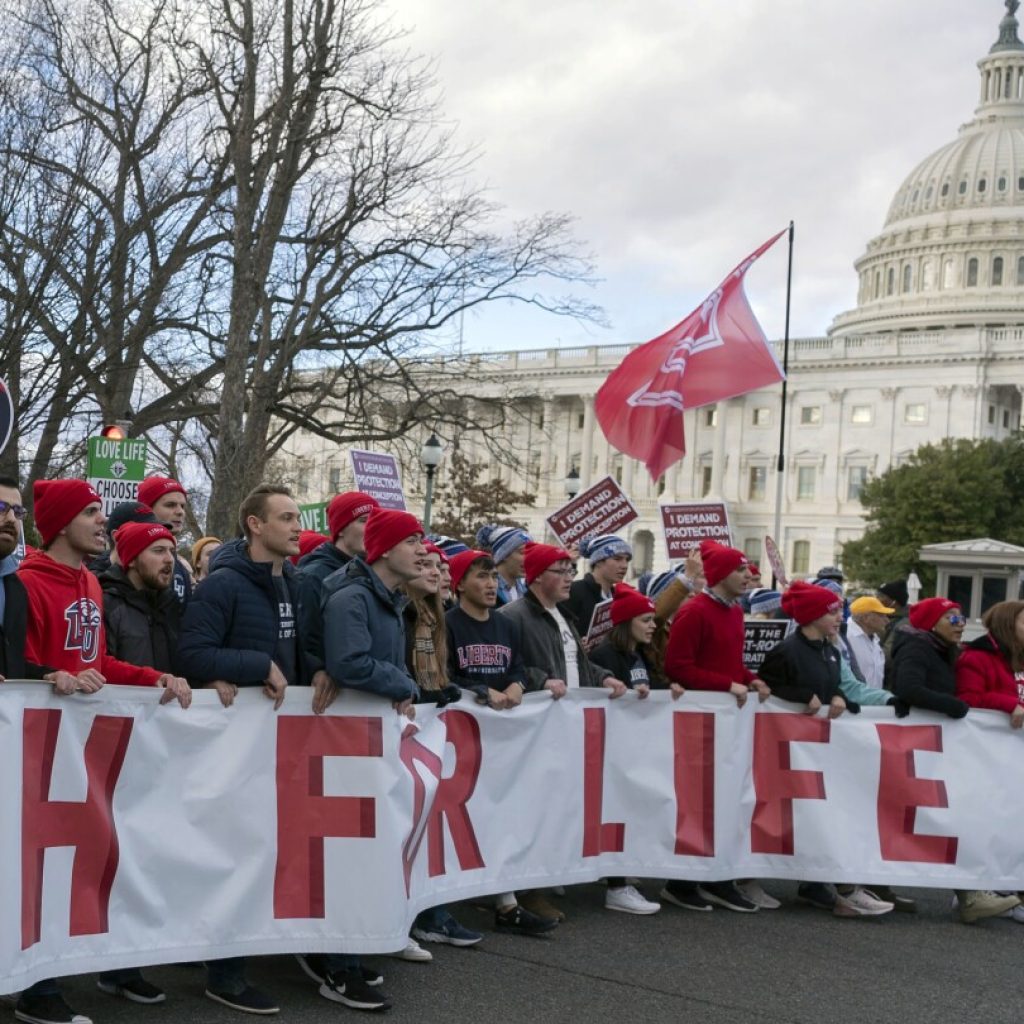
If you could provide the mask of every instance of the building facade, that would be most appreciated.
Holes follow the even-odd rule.
[[[919,446],[946,438],[1003,438],[1020,429],[1024,383],[1024,44],[1019,40],[1015,0],[1010,0],[993,50],[980,61],[981,99],[973,120],[961,128],[958,138],[920,163],[898,189],[882,231],[855,264],[860,281],[857,308],[837,316],[827,336],[790,341],[786,422],[786,468],[781,477],[776,468],[781,410],[780,386],[684,413],[688,454],[659,481],[651,481],[644,467],[610,448],[594,418],[594,395],[630,346],[527,350],[425,362],[419,370],[466,381],[467,400],[514,397],[518,414],[503,428],[502,447],[518,464],[496,459],[482,436],[458,437],[459,449],[517,490],[536,494],[535,506],[513,511],[540,540],[547,517],[576,491],[611,474],[632,499],[641,516],[627,529],[638,571],[667,566],[658,505],[678,501],[723,500],[728,507],[734,543],[761,560],[765,535],[772,532],[777,487],[783,488],[779,545],[791,574],[798,576],[840,561],[841,546],[865,529],[859,493],[865,481],[908,458]],[[301,495],[313,501],[350,486],[347,453],[310,436],[297,435],[285,456]],[[413,504],[422,500],[423,471],[409,454],[404,457],[406,492]],[[398,453],[418,451],[417,438]]]

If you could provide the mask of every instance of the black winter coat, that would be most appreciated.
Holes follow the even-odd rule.
[[[331,542],[319,546],[299,561],[297,578],[300,592],[301,614],[300,629],[308,663],[314,672],[324,667],[322,600],[324,580],[335,572],[345,567],[352,560]]]
[[[11,571],[0,578],[5,594],[5,601],[0,643],[0,675],[7,679],[41,679],[53,669],[26,662],[24,650],[27,627],[28,600],[24,584],[15,572]],[[11,568],[17,563],[9,562]]]
[[[565,603],[560,608],[564,615],[566,610],[570,613],[572,622],[582,637],[587,635],[594,609],[604,598],[600,586],[596,581],[592,573],[587,572],[582,579],[575,580],[571,585],[569,597]]]
[[[135,588],[120,566],[111,565],[99,578],[103,591],[103,610],[108,654],[131,664],[154,668],[164,672],[172,672],[180,627],[181,606],[171,586],[157,592]]]
[[[652,661],[645,651],[639,650],[634,653],[624,652],[612,644],[610,640],[605,640],[589,653],[589,658],[594,664],[609,671],[613,677],[622,681],[632,689],[631,675],[635,661],[635,653],[639,653],[646,667],[649,683],[652,689],[659,688],[667,688],[667,683],[663,680],[659,681]]]
[[[836,695],[842,698],[851,712],[859,712],[859,705],[847,697],[840,688],[841,668],[840,663],[841,655],[837,647],[829,641],[808,639],[800,629],[797,629],[768,652],[758,671],[759,677],[770,686],[773,696],[799,704],[807,704],[816,696],[823,705],[828,705]]]
[[[955,696],[955,663],[960,651],[955,645],[949,645],[933,632],[916,629],[906,622],[895,631],[893,643],[892,689],[896,697],[910,706],[940,712],[954,718],[963,718],[967,713],[969,705]]]
[[[279,611],[271,564],[251,560],[245,540],[228,541],[215,552],[210,565],[210,575],[197,586],[183,616],[176,661],[176,670],[198,684],[222,680],[241,686],[260,686],[267,678],[277,645],[279,626]],[[293,566],[286,561],[282,570],[291,600],[298,632],[297,683],[308,684],[311,676],[303,654],[299,590]]]

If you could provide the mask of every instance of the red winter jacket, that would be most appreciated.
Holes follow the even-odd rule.
[[[733,682],[749,684],[756,676],[743,665],[745,629],[743,612],[738,603],[728,606],[703,592],[683,604],[672,623],[665,654],[665,675],[693,690],[728,691]]]
[[[972,707],[1003,711],[1010,715],[1018,705],[1024,705],[1024,671],[1014,674],[1006,654],[992,635],[988,632],[968,645],[956,662],[956,696]]]
[[[40,550],[26,557],[17,574],[26,588],[29,610],[24,653],[28,661],[76,674],[90,668],[98,670],[109,683],[154,686],[162,673],[152,668],[130,665],[107,654],[102,608],[102,589],[96,576],[83,566],[77,570],[58,562]]]

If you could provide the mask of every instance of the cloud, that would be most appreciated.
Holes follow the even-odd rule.
[[[645,341],[679,320],[744,256],[793,218],[797,231],[793,318],[794,336],[821,335],[836,314],[854,305],[857,284],[852,264],[880,228],[897,187],[923,157],[951,140],[978,103],[977,61],[995,40],[1004,5],[993,0],[965,5],[957,0],[861,0],[856,4],[800,0],[757,3],[752,0],[646,0],[641,4],[612,0],[476,0],[391,0],[397,23],[410,26],[409,48],[435,58],[445,116],[457,123],[459,142],[481,148],[475,172],[513,217],[553,209],[575,214],[579,233],[595,254],[602,283],[590,297],[605,306],[614,327],[603,332],[503,306],[465,319],[467,349]],[[778,336],[783,326],[785,254],[781,245],[750,273],[749,296],[769,335]]]

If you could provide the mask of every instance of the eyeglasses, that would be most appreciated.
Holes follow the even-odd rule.
[[[4,501],[0,501],[0,518],[5,517],[10,511],[17,520],[23,520],[27,513],[27,509],[23,506],[9,503]]]
[[[545,571],[566,578],[574,578],[577,574],[577,570],[574,566],[569,568],[561,569],[550,568]]]
[[[948,621],[951,625],[956,626],[965,625],[967,620],[966,617],[960,614],[952,614],[948,616]]]

